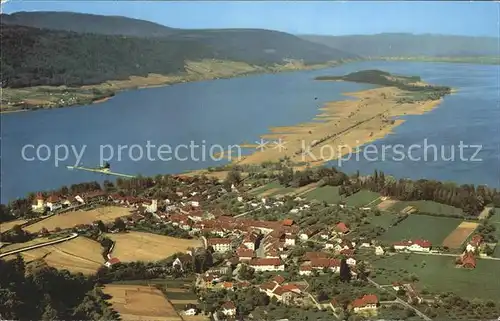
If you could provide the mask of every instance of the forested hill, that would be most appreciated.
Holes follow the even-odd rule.
[[[332,48],[338,48],[365,57],[414,57],[418,56],[439,57],[463,57],[486,56],[498,56],[500,53],[499,42],[499,38],[461,36],[439,35],[428,34],[418,35],[399,33],[382,33],[384,34],[368,35],[330,36],[307,35],[301,36],[303,39],[321,44],[326,45]]]
[[[2,24],[27,26],[45,29],[49,29],[71,31],[82,33],[91,33],[113,35],[123,35],[145,37],[161,37],[170,35],[176,31],[176,29],[167,27],[159,24],[148,21],[118,16],[108,16],[67,12],[17,12],[12,14],[2,14],[1,17]]]
[[[287,59],[302,60],[307,64],[323,63],[329,61],[356,57],[357,56],[318,44],[312,43],[292,35],[276,31],[262,30],[198,30],[178,32],[166,37],[155,37],[147,38],[112,35],[105,35],[44,29],[12,25],[2,25],[1,41],[2,51],[2,78],[4,87],[19,87],[41,85],[73,85],[94,84],[108,80],[126,79],[130,76],[145,76],[150,73],[165,74],[183,73],[186,60],[214,59],[235,61],[262,66],[277,64],[284,64]]]

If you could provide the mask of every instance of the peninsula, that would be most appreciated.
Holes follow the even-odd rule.
[[[263,140],[282,141],[285,148],[268,148],[256,152],[239,161],[242,164],[253,164],[287,158],[294,162],[306,162],[312,165],[319,165],[348,153],[361,146],[386,136],[397,126],[405,121],[401,119],[393,119],[397,116],[422,114],[438,106],[444,96],[453,92],[450,87],[431,85],[424,82],[417,76],[407,76],[395,75],[379,70],[365,70],[342,76],[330,76],[316,77],[317,81],[350,81],[377,85],[377,88],[351,93],[344,95],[357,98],[356,100],[335,101],[328,103],[320,109],[321,113],[311,122],[285,127],[278,127],[270,128],[270,132],[261,136]],[[304,146],[308,148],[308,153],[304,153]],[[325,155],[325,150],[330,150],[329,155]],[[331,148],[321,148],[326,145]]]

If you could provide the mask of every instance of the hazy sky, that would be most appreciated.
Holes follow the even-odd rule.
[[[173,27],[184,28],[225,28],[229,27],[262,28],[279,30],[297,34],[327,34],[331,35],[352,34],[368,34],[388,32],[434,33],[499,37],[500,2],[441,1],[429,2],[404,1],[399,2],[391,1],[355,1],[343,2],[323,1],[319,2],[313,1],[292,2],[288,1],[247,1],[243,2],[229,1],[212,2],[207,1],[162,2],[130,1],[76,1],[72,0],[44,1],[11,0],[2,5],[4,14],[19,11],[70,11],[110,15],[120,15],[147,20]]]

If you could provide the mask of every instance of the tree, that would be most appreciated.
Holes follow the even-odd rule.
[[[237,171],[239,170],[233,168],[227,175],[224,183],[227,187],[231,187],[234,183],[234,185],[238,185],[242,180],[240,171]]]
[[[100,231],[104,233],[107,232],[107,228],[105,224],[101,221],[103,220],[98,220],[97,222],[96,220],[97,227],[99,230]]]
[[[348,282],[351,280],[352,274],[351,276],[351,271],[349,266],[347,263],[345,258],[344,257],[341,261],[340,266],[340,279],[344,282]]]
[[[48,303],[45,307],[44,312],[42,315],[41,320],[44,321],[54,321],[59,319],[57,310],[56,310],[49,304]]]
[[[125,223],[124,222],[121,218],[116,218],[114,222],[114,228],[118,229],[120,231],[125,231],[126,227]]]

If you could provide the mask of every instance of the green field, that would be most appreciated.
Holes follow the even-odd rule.
[[[500,258],[500,221],[492,221],[494,224],[496,228],[496,236],[499,241],[497,244],[497,245],[493,254],[494,257]],[[497,220],[499,220],[500,219],[500,215],[499,214],[495,214]],[[493,220],[493,217],[492,218]]]
[[[392,223],[393,222],[394,222],[397,216],[396,214],[390,213],[381,213],[381,215],[379,216],[372,215],[368,217],[369,223],[375,226],[379,226],[385,229],[388,229]]]
[[[271,189],[278,188],[283,188],[278,182],[274,181],[272,182],[267,184],[256,188],[250,191],[250,194],[256,195],[264,192]]]
[[[424,215],[410,214],[407,218],[395,226],[390,228],[385,234],[381,236],[382,239],[389,242],[394,242],[411,239],[425,239],[430,241],[434,245],[441,245],[442,242],[463,220],[453,218],[439,217]]]
[[[442,204],[432,201],[427,201],[424,200],[420,201],[399,201],[387,210],[399,212],[408,206],[412,206],[420,212],[427,213],[433,213],[440,214],[444,216],[456,214],[457,215],[463,215],[462,209],[456,208],[448,205]]]
[[[390,284],[393,282],[402,281],[403,277],[407,276],[414,273],[419,279],[416,285],[420,290],[425,288],[431,292],[438,293],[450,291],[469,299],[476,298],[487,300],[495,300],[500,303],[500,281],[498,278],[498,271],[500,271],[500,261],[488,260],[483,259],[478,261],[476,269],[471,270],[455,268],[455,258],[446,256],[422,255],[414,254],[410,255],[398,254],[399,255],[377,258],[371,262],[377,270],[375,281],[380,284]],[[381,274],[380,268],[385,269]]]
[[[495,214],[488,220],[493,223],[497,223],[500,224],[500,208],[495,208],[494,210]]]
[[[369,204],[370,203],[373,202],[373,203],[369,205],[375,206],[376,202],[374,202],[375,200],[380,197],[380,194],[366,190],[362,190],[357,193],[345,198],[346,205],[349,206],[358,207],[362,207]]]
[[[305,194],[304,197],[309,200],[317,200],[322,202],[326,202],[330,204],[339,202],[341,200],[341,196],[339,194],[339,187],[337,186],[323,186],[315,189]]]
[[[166,296],[171,300],[197,300],[197,296],[195,293],[188,291],[190,292],[170,292],[167,287],[167,289],[165,291]]]
[[[189,288],[194,280],[194,278],[188,278],[170,279],[158,279],[136,280],[131,280],[119,281],[111,282],[114,284],[141,285],[164,285],[168,288]]]

